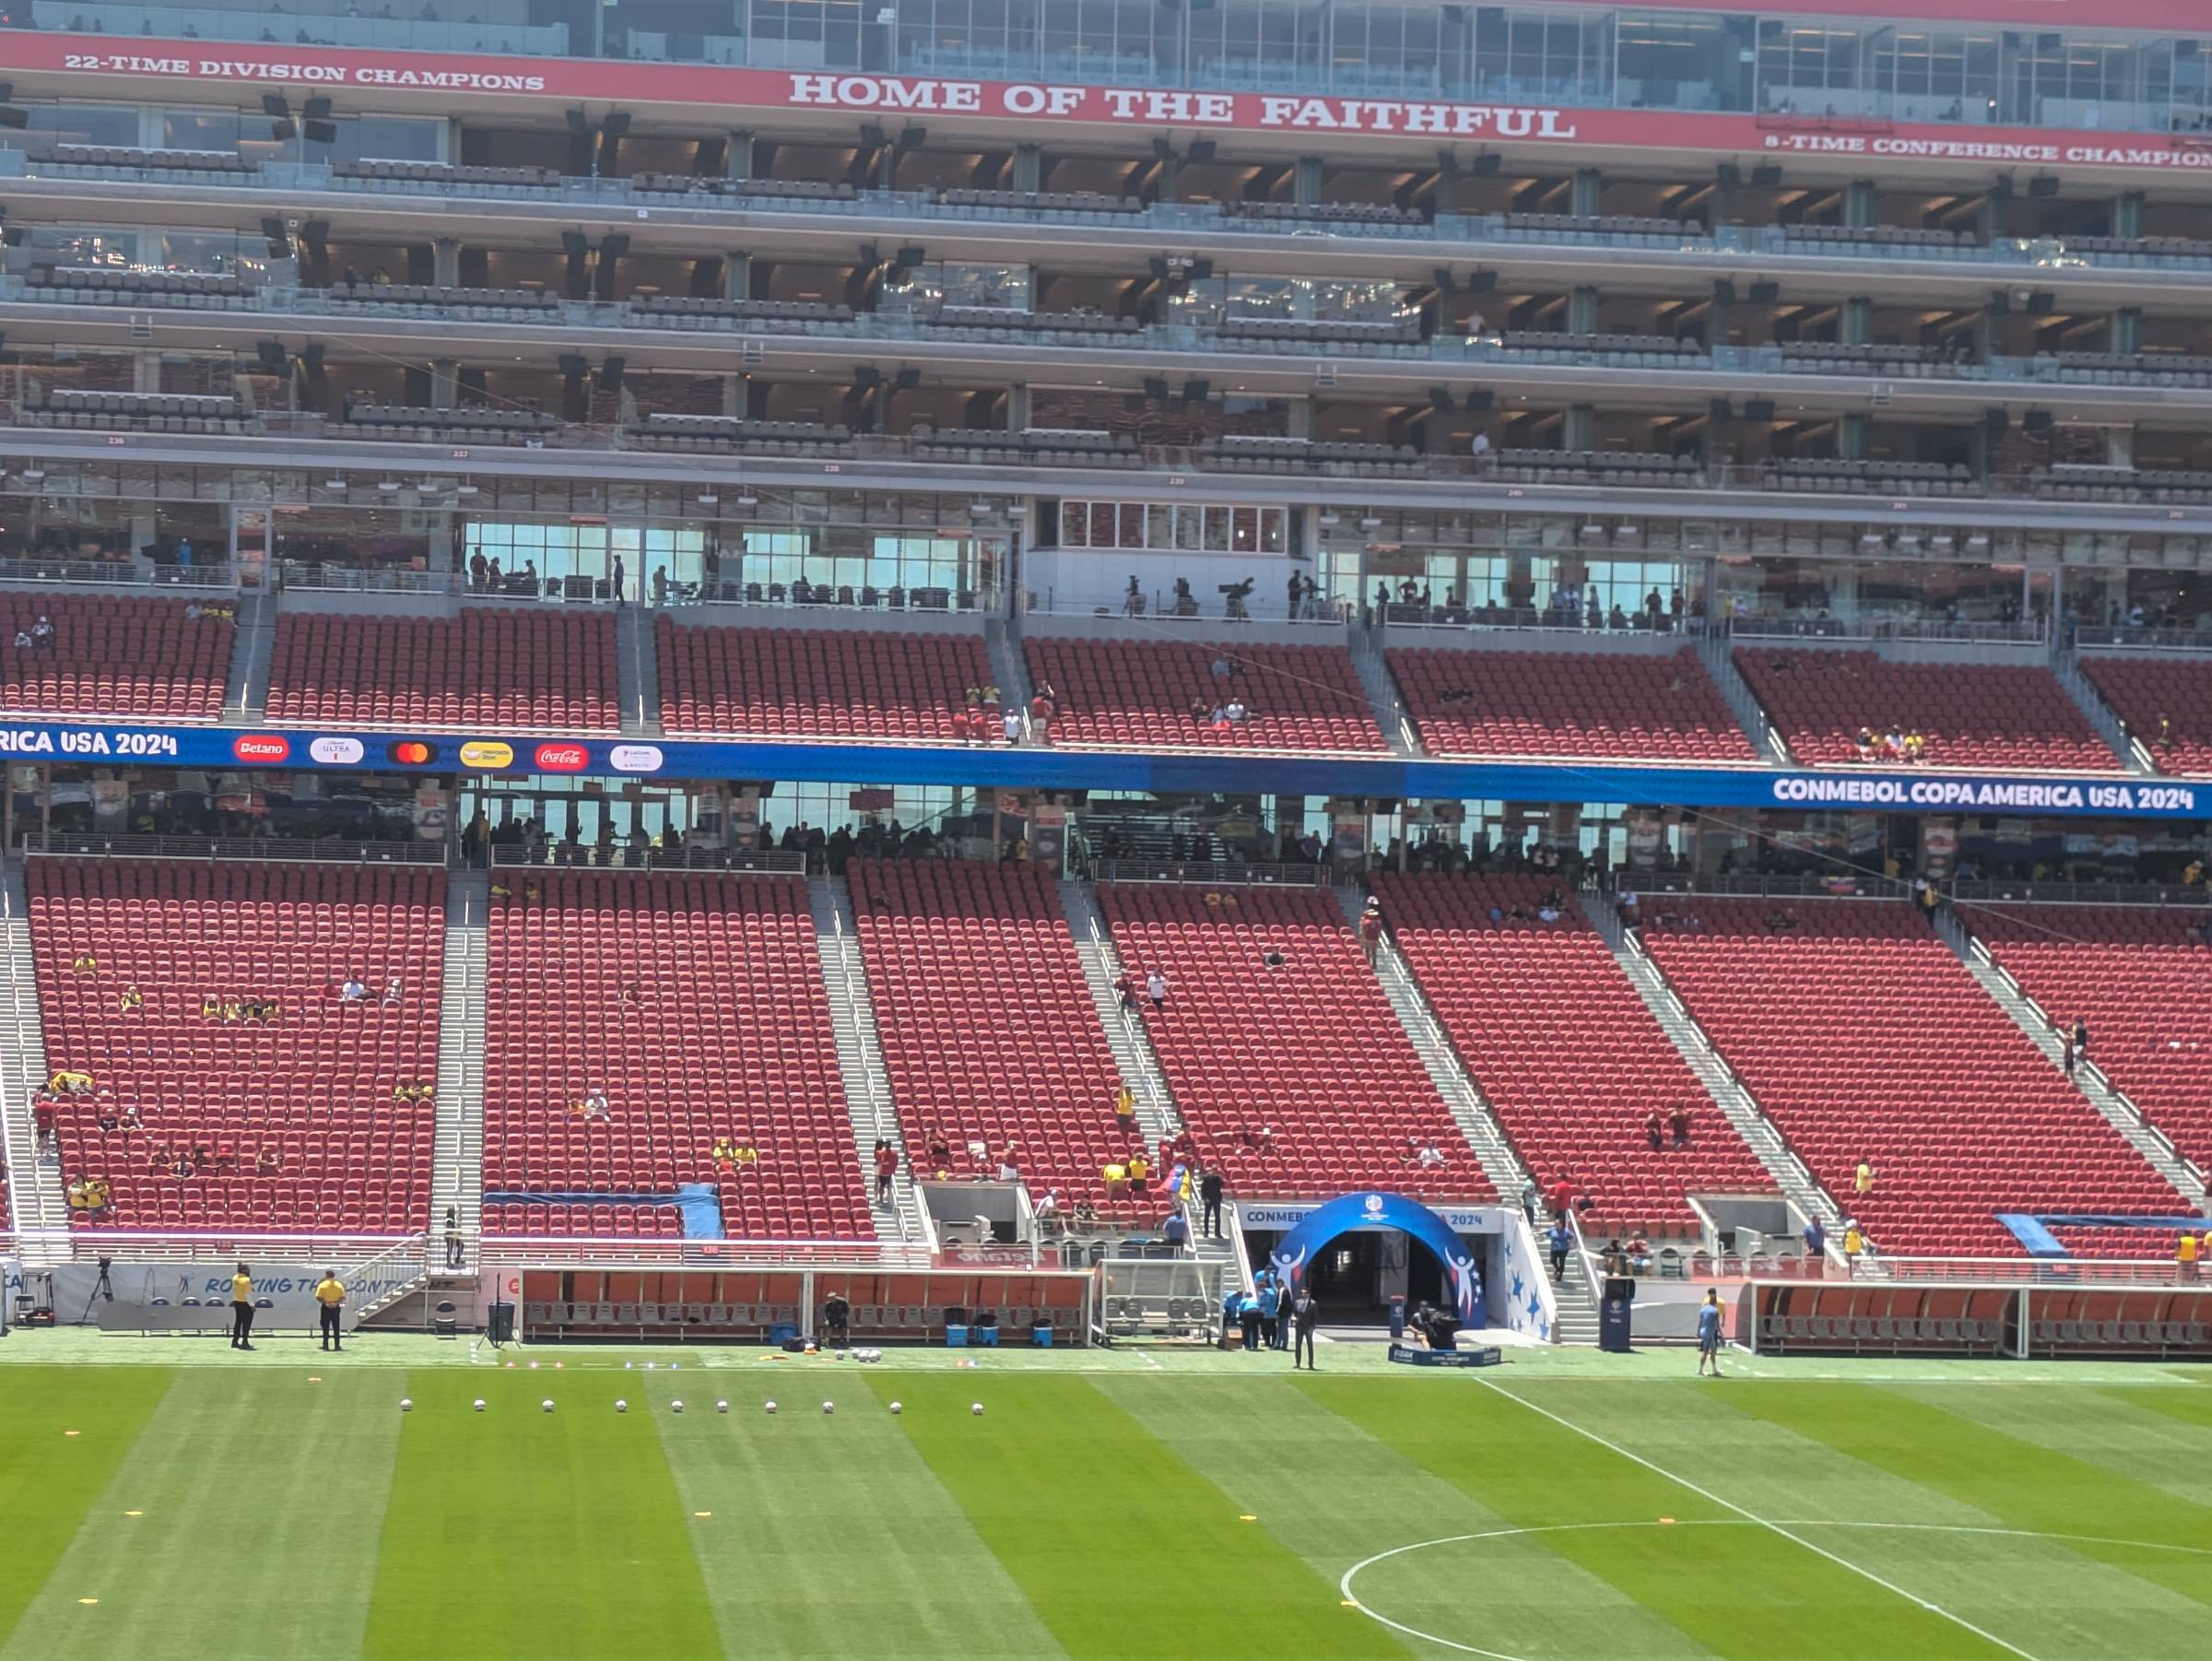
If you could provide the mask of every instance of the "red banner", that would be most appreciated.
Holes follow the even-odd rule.
[[[2212,137],[1904,124],[1802,114],[1721,115],[1405,99],[1124,88],[835,72],[352,51],[330,48],[138,41],[124,47],[105,37],[0,31],[0,71],[14,75],[55,72],[184,83],[535,97],[603,104],[714,106],[724,120],[747,110],[826,109],[879,119],[887,115],[1116,125],[1140,130],[1232,131],[1310,137],[1321,148],[1359,136],[1700,153],[2022,166],[2103,167],[2136,171],[2212,171]]]

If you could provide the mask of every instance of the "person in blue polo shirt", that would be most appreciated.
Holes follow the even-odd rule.
[[[1271,1349],[1280,1348],[1279,1337],[1280,1324],[1278,1318],[1282,1290],[1271,1275],[1262,1278],[1258,1291],[1263,1337],[1266,1347]]]
[[[1705,1375],[1710,1364],[1711,1375],[1717,1378],[1721,1375],[1718,1360],[1721,1338],[1723,1312],[1719,1304],[1717,1289],[1709,1289],[1707,1300],[1698,1310],[1697,1324],[1699,1357],[1698,1374]]]

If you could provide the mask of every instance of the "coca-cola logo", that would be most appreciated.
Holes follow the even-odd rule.
[[[264,763],[282,762],[290,755],[290,743],[282,736],[272,735],[241,735],[233,741],[233,754],[241,762]]]
[[[549,743],[537,746],[535,754],[535,765],[538,771],[548,772],[575,772],[582,771],[588,764],[589,753],[585,747],[576,744]]]

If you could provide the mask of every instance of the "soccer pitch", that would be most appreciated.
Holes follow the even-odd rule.
[[[944,1352],[893,1353],[878,1367],[743,1350],[481,1350],[415,1337],[365,1337],[344,1357],[276,1338],[247,1358],[191,1340],[104,1340],[66,1333],[12,1336],[0,1356],[0,1658],[871,1657],[1044,1658],[1488,1656],[1533,1661],[1975,1657],[2083,1661],[2197,1654],[2212,1608],[2212,1375],[2183,1369],[1735,1361],[1721,1383],[1693,1380],[1687,1353],[1536,1355],[1487,1373],[1414,1373],[1340,1346],[1295,1379],[1276,1357],[998,1352],[964,1370]]]

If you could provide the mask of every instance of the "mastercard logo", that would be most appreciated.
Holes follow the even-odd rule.
[[[462,745],[458,758],[464,766],[477,769],[496,770],[512,766],[515,760],[515,751],[510,744],[495,741],[470,741]]]
[[[242,762],[265,763],[279,762],[287,759],[290,752],[289,741],[281,736],[273,735],[242,735],[233,741],[234,757]]]
[[[388,747],[387,754],[393,763],[404,766],[427,766],[436,759],[437,751],[433,745],[420,740],[404,740],[394,742]]]
[[[547,772],[579,772],[588,765],[589,754],[583,745],[551,743],[538,746],[533,758],[537,771]]]

